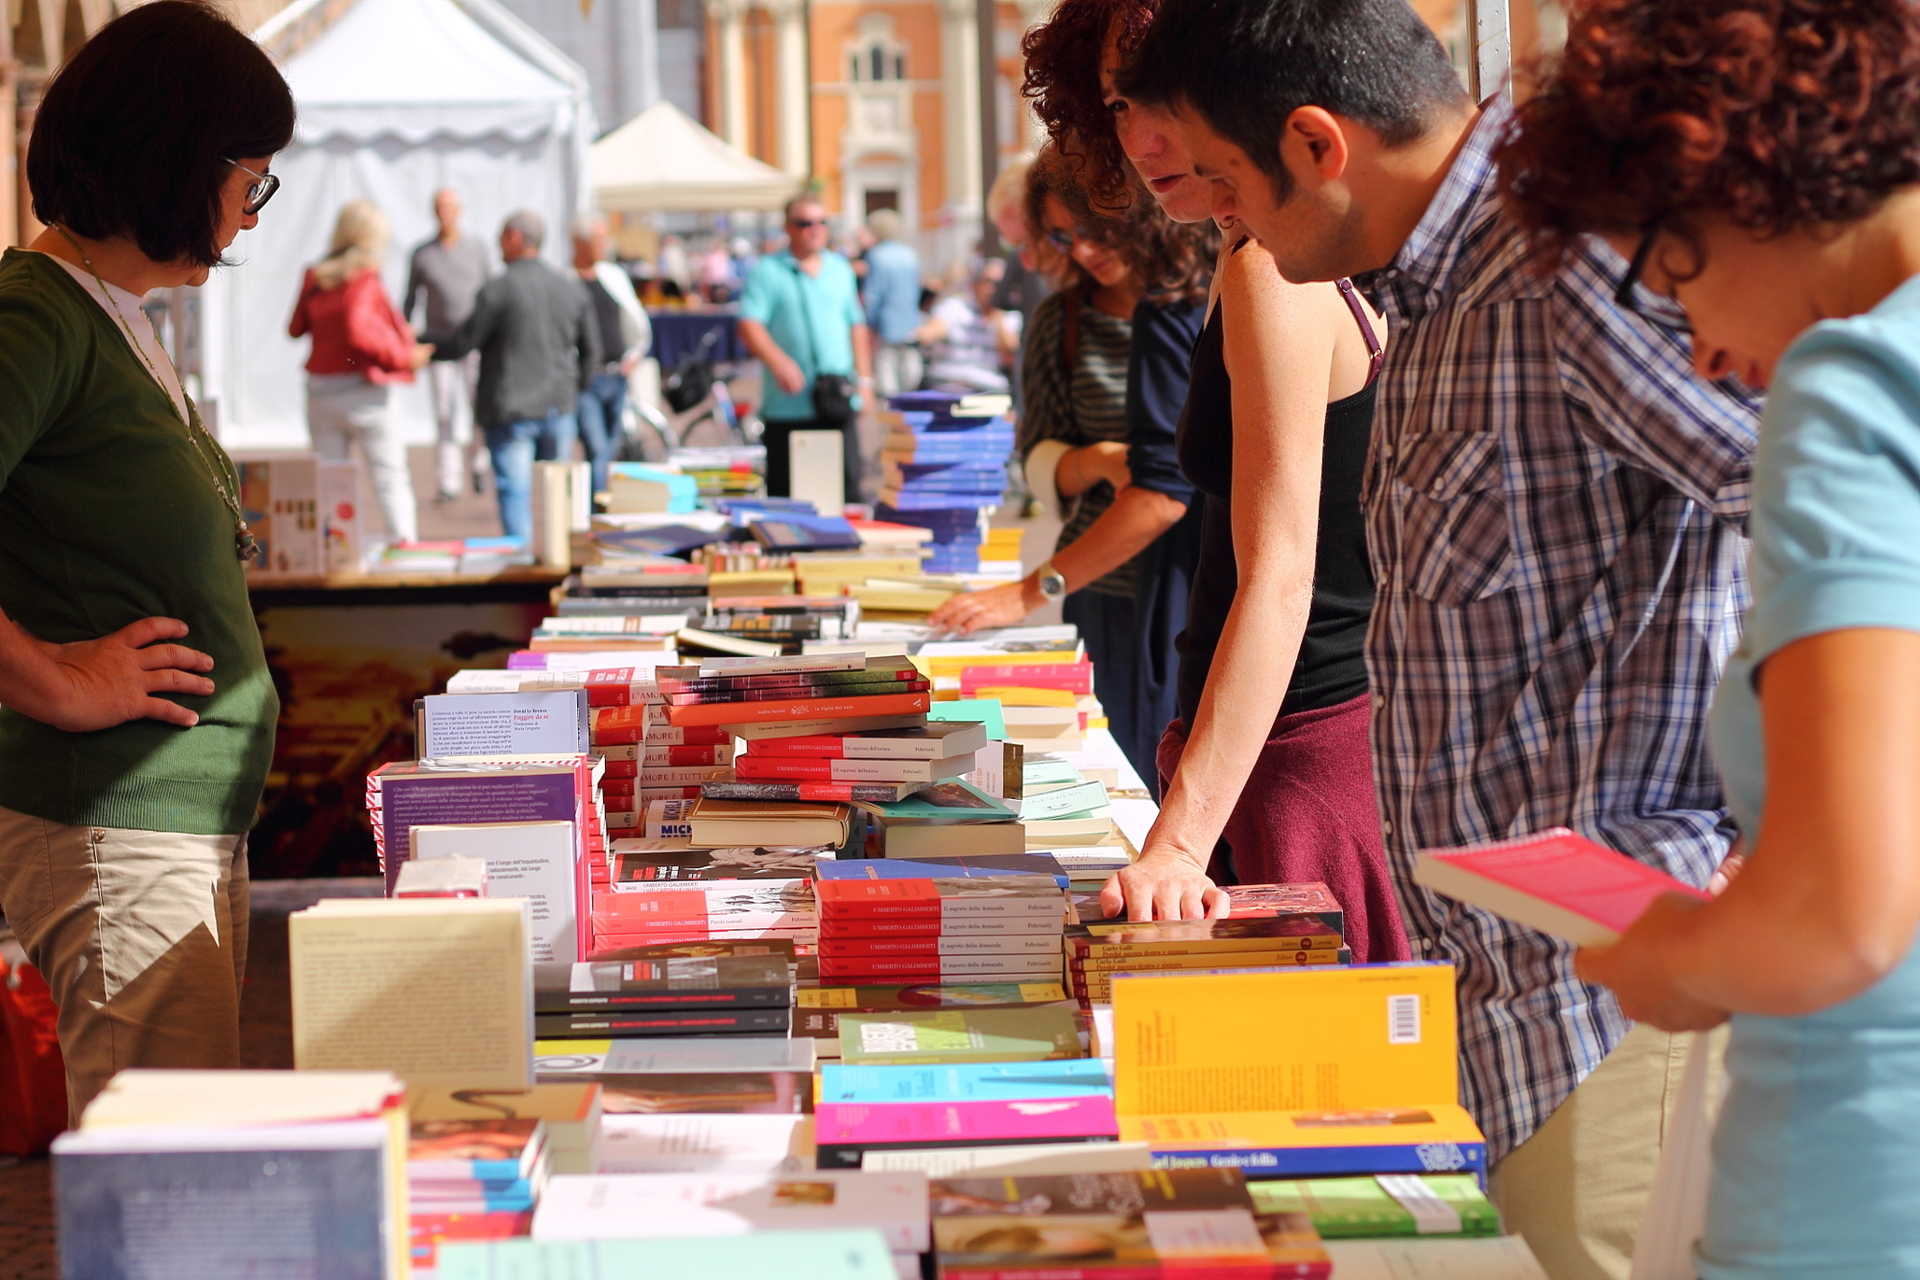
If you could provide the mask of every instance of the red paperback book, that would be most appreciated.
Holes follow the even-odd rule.
[[[1662,894],[1675,893],[1706,902],[1710,895],[1654,868],[1591,841],[1564,827],[1525,837],[1481,846],[1420,851],[1415,873],[1415,881],[1435,891],[1583,946],[1611,946]]]
[[[1065,897],[1053,877],[1017,875],[975,878],[871,880],[820,880],[814,884],[821,920],[888,919],[900,920],[993,919],[1042,919],[1064,921]]]

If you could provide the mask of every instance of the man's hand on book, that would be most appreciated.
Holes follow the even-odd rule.
[[[173,618],[145,618],[97,640],[58,644],[38,640],[10,622],[0,622],[8,632],[0,677],[0,702],[25,715],[69,732],[91,732],[146,717],[190,728],[198,722],[198,713],[158,695],[169,693],[206,696],[214,692],[214,683],[202,674],[213,669],[210,655],[171,642],[187,635],[187,624]]]
[[[1124,914],[1130,921],[1225,918],[1230,906],[1228,895],[1188,859],[1174,853],[1151,853],[1111,876],[1101,892],[1101,905],[1109,920]]]
[[[1685,919],[1704,905],[1699,900],[1672,893],[1660,896],[1615,944],[1600,948],[1582,948],[1575,957],[1575,971],[1582,980],[1612,989],[1627,1017],[1669,1032],[1709,1030],[1727,1020],[1728,1012],[1695,999],[1678,985],[1667,963],[1663,943],[1674,931],[1685,927]]]

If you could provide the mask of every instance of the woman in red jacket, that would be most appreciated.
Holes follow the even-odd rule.
[[[353,200],[340,209],[328,256],[307,271],[288,332],[296,338],[312,333],[312,349],[308,362],[308,424],[314,447],[325,460],[346,460],[355,439],[360,443],[389,532],[397,542],[417,539],[416,507],[404,441],[389,408],[389,384],[413,381],[413,372],[429,360],[433,347],[415,343],[413,332],[389,300],[378,270],[390,236],[387,218],[371,201]]]

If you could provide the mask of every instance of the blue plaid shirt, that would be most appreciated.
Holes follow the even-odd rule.
[[[1411,881],[1418,849],[1478,843],[1563,825],[1700,886],[1727,853],[1732,833],[1707,745],[1708,708],[1747,606],[1744,535],[1758,407],[1739,392],[1697,380],[1684,338],[1619,309],[1611,295],[1626,264],[1603,241],[1589,241],[1551,278],[1530,269],[1524,233],[1501,213],[1491,149],[1513,115],[1504,97],[1489,104],[1422,219],[1391,265],[1360,281],[1382,303],[1391,327],[1362,498],[1378,592],[1366,651],[1373,694],[1372,745],[1386,841],[1415,954],[1457,966],[1464,1103],[1481,1123],[1496,1158],[1526,1140],[1629,1029],[1612,995],[1575,979],[1571,945],[1429,892]]]

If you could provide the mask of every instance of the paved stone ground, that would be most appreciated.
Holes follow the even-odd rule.
[[[379,897],[378,878],[255,882],[252,890],[248,972],[242,1001],[241,1030],[243,1065],[250,1068],[292,1068],[292,1054],[289,972],[287,957],[287,915],[324,897]],[[0,1163],[0,1280],[58,1280],[49,1160],[42,1158]]]

